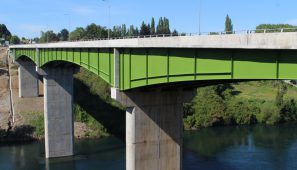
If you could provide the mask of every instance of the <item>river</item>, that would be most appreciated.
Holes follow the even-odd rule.
[[[286,124],[288,125],[270,126],[258,125],[254,126],[238,127],[228,127],[208,128],[195,131],[184,131],[183,162],[183,170],[209,169],[224,169],[228,170],[233,169],[243,170],[252,169],[267,169],[271,170],[286,169],[297,169],[297,124]],[[90,170],[94,169],[99,170],[110,170],[125,169],[125,144],[113,137],[96,140],[76,140],[75,145],[75,149],[76,153],[74,157],[70,158],[55,159],[48,162],[44,159],[44,143],[38,142],[28,144],[0,146],[0,170],[20,169],[37,170],[43,169],[54,170],[70,170],[74,169],[83,170]]]

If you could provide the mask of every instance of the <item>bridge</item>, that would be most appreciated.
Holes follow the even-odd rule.
[[[97,75],[111,85],[111,96],[126,107],[126,169],[182,169],[182,135],[183,131],[182,118],[182,104],[192,98],[195,94],[194,87],[203,81],[226,80],[230,81],[256,79],[297,79],[297,33],[287,33],[261,33],[257,34],[193,36],[159,37],[92,41],[65,42],[42,44],[14,45],[10,46],[10,55],[19,65],[19,91],[20,97],[31,97],[38,96],[38,77],[42,76],[44,87],[45,143],[46,157],[51,158],[73,155],[73,75],[79,67],[83,67]]]

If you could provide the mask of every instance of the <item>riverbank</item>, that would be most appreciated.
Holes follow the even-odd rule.
[[[200,88],[197,89],[197,94],[193,100],[193,101],[185,105],[184,125],[186,129],[196,129],[206,127],[220,126],[237,125],[264,124],[272,125],[290,122],[297,122],[297,88],[281,81],[252,81],[248,82],[245,82],[229,84],[224,84]]]
[[[7,48],[1,48],[0,51],[0,121],[0,144],[11,143],[32,142],[30,141],[42,140],[44,137],[43,100],[43,86],[42,82],[39,82],[39,96],[31,98],[19,98],[18,91],[19,90],[18,83],[18,72],[17,67],[7,56]],[[80,108],[78,109],[74,109],[75,118],[74,127],[74,134],[75,138],[80,139],[85,139],[100,138],[105,137],[109,135],[102,125],[98,122],[90,115],[85,112],[78,104],[75,104],[75,108]],[[10,67],[10,77],[12,81],[12,93],[14,109],[14,122],[12,122],[12,114],[10,110],[9,81],[8,67]],[[82,100],[87,100],[94,95],[89,92],[89,88],[84,88],[80,86],[75,85],[75,91],[81,91],[85,94]],[[75,84],[83,84],[79,78],[75,78]],[[79,74],[85,74],[81,72],[75,76],[81,77],[85,76]],[[75,99],[77,102],[77,98],[81,98],[80,96],[76,96]],[[93,83],[95,82],[87,81]],[[81,117],[83,113],[83,118]]]

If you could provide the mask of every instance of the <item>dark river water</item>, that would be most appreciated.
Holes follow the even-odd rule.
[[[297,125],[289,124],[291,125],[269,126],[260,125],[248,127],[231,127],[209,128],[196,131],[186,131],[184,134],[183,159],[183,170],[209,169],[224,169],[228,170],[233,169],[243,170],[250,169],[265,169],[269,170],[290,169],[297,169]],[[125,144],[112,137],[98,140],[77,140],[75,143],[75,150],[76,154],[73,158],[54,159],[49,162],[44,159],[44,143],[38,142],[29,144],[19,145],[0,146],[0,170],[12,170],[16,169],[33,170],[45,169],[50,170],[70,170],[74,169],[81,170],[110,170],[125,169]]]

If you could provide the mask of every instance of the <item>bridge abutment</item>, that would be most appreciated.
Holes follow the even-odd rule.
[[[48,68],[44,69],[44,103],[45,137],[45,142],[46,158],[64,157],[73,155],[74,132],[73,123],[73,77],[74,69],[71,67],[65,68]]]
[[[172,90],[164,91],[160,90],[144,91],[137,91],[119,92],[117,96],[117,100],[127,107],[126,112],[126,170],[132,170],[178,170],[182,169],[182,146],[183,126],[182,122],[183,112],[183,102],[184,102],[190,99],[194,96],[194,91],[185,92],[179,89],[180,90]]]
[[[25,97],[38,97],[39,95],[39,88],[38,81],[39,81],[37,72],[35,71],[36,66],[33,61],[20,60],[16,62],[19,64],[18,72],[19,82],[19,96],[20,98]]]

